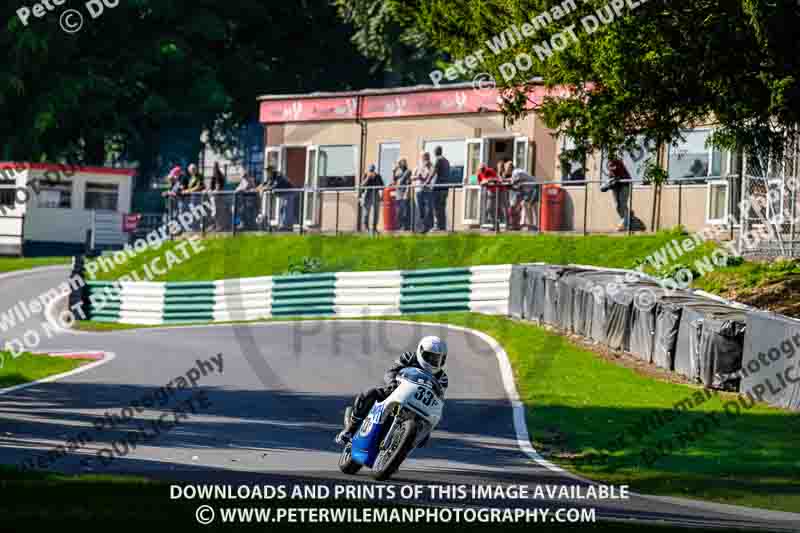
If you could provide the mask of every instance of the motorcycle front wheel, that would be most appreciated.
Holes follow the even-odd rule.
[[[384,441],[382,448],[375,461],[372,474],[373,478],[380,481],[387,480],[395,473],[410,451],[416,438],[417,428],[417,424],[415,420],[411,419],[406,419],[396,427],[388,442]]]
[[[357,462],[352,459],[352,444],[348,443],[343,450],[339,459],[339,467],[342,472],[349,475],[354,475],[361,469],[363,465]]]

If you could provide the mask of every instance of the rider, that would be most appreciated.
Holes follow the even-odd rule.
[[[438,381],[443,391],[448,387],[448,377],[444,370],[447,356],[447,344],[437,336],[428,336],[421,339],[415,352],[404,352],[387,371],[384,376],[385,386],[370,389],[360,394],[356,397],[349,422],[342,432],[337,435],[336,442],[342,444],[349,442],[376,401],[384,401],[397,386],[396,377],[401,370],[412,367],[421,369],[433,375]]]

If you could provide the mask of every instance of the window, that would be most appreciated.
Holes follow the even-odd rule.
[[[722,156],[720,151],[712,147],[707,147],[706,143],[712,132],[709,128],[683,132],[684,140],[679,141],[677,145],[669,147],[669,162],[668,173],[670,179],[689,178],[697,178],[698,182],[705,182],[707,177],[721,175]]]
[[[13,186],[9,188],[4,187],[0,188],[0,206],[7,207],[13,207],[16,202],[16,190]]]
[[[637,181],[643,181],[648,162],[657,161],[657,149],[654,142],[646,143],[644,136],[636,136],[634,148],[622,150],[622,161],[632,180]],[[608,153],[604,151],[601,168],[601,178],[604,183],[608,178]]]
[[[72,183],[63,181],[38,180],[38,186],[39,192],[36,196],[36,206],[40,208],[62,208],[67,209],[71,208]]]
[[[85,203],[84,203],[85,209],[107,210],[116,211],[118,204],[118,184],[95,183],[89,182],[86,185]]]
[[[336,146],[321,146],[319,149],[319,185],[322,188],[335,187],[355,187],[355,180],[357,173],[357,150],[355,145],[338,145]]]
[[[393,178],[392,170],[400,157],[400,143],[391,142],[387,143],[381,143],[379,146],[379,150],[378,171],[381,175],[385,183],[390,183]]]
[[[713,180],[708,182],[707,187],[707,207],[706,222],[710,224],[723,224],[727,223],[728,210],[729,204],[728,198],[729,188],[728,180]]]
[[[576,146],[572,138],[565,136],[562,138],[561,151],[561,155],[559,159],[561,167],[561,180],[564,182],[574,181],[583,182],[586,178],[585,159],[579,160],[569,159],[564,152],[569,150],[573,150]]]
[[[450,176],[446,183],[453,184],[463,184],[465,165],[465,140],[459,139],[457,140],[435,140],[425,141],[423,145],[423,151],[429,152],[431,156],[431,161],[435,162],[435,148],[441,145],[443,156],[447,158],[450,164]]]

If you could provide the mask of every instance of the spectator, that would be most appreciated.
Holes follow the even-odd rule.
[[[497,201],[499,180],[496,171],[484,163],[479,166],[478,181],[481,186],[485,187],[487,200],[484,220],[488,223],[494,225],[496,216],[499,208]]]
[[[520,221],[522,198],[519,181],[514,179],[514,166],[513,161],[509,160],[505,162],[503,169],[503,180],[507,185],[508,200],[507,213],[507,218],[508,229],[516,231],[520,230]]]
[[[384,182],[382,176],[376,172],[376,165],[370,164],[367,172],[362,178],[360,182],[360,187],[364,189],[361,196],[361,203],[363,211],[363,225],[366,230],[374,230],[377,226],[380,210],[380,187],[384,187]],[[373,215],[372,228],[369,223],[370,211]]]
[[[440,231],[446,231],[447,227],[446,216],[446,208],[449,189],[448,187],[450,176],[450,162],[443,154],[443,150],[441,146],[437,146],[434,151],[435,156],[434,171],[434,176],[432,182],[436,187],[433,194],[433,212],[436,222],[436,228]]]
[[[239,222],[239,226],[243,229],[250,229],[255,225],[256,205],[256,198],[255,194],[256,190],[255,177],[249,172],[245,171],[240,180],[235,192],[237,196],[236,203],[238,211],[237,216]]]
[[[218,162],[215,162],[213,168],[209,191],[211,198],[213,223],[208,229],[208,231],[226,231],[231,218],[230,213],[230,207],[226,202],[226,198],[223,193],[226,185],[226,178],[220,167]]]
[[[411,172],[408,168],[407,161],[404,157],[398,160],[393,172],[393,186],[396,187],[395,197],[397,205],[398,221],[398,225],[399,229],[407,231],[411,229],[410,204],[410,196]]]
[[[630,215],[628,207],[628,202],[631,183],[623,180],[630,180],[630,176],[622,160],[618,159],[611,159],[608,164],[609,176],[609,181],[600,189],[604,192],[609,190],[612,192],[617,213],[620,218],[620,222],[616,229],[619,231],[623,231],[627,230],[630,223]]]
[[[182,195],[184,189],[182,177],[183,171],[180,166],[175,166],[170,172],[167,177],[169,184],[168,190],[161,194],[162,196],[167,198],[167,215],[170,220],[177,215],[176,210],[182,209],[182,203],[183,201],[178,198]]]
[[[190,164],[187,168],[188,175],[187,178],[188,182],[182,194],[184,194],[189,196],[188,202],[185,202],[182,210],[184,209],[189,205],[195,206],[200,204],[202,200],[202,193],[205,189],[205,182],[203,176],[199,173],[196,164]],[[195,226],[198,221],[192,221],[193,230],[197,229]]]
[[[184,192],[190,194],[201,192],[205,190],[205,182],[203,176],[199,173],[195,164],[191,164],[187,167],[188,175],[188,183]]]
[[[181,193],[182,188],[182,184],[181,177],[183,173],[181,166],[175,166],[170,172],[166,178],[169,185],[168,190],[161,194],[164,197],[174,197]]]
[[[432,196],[431,183],[434,173],[434,169],[428,152],[421,152],[420,161],[417,167],[414,171],[412,178],[415,190],[417,209],[417,227],[421,233],[426,233],[432,228]]]
[[[221,169],[218,162],[215,162],[214,164],[210,186],[210,190],[215,192],[224,191],[226,183],[226,178]]]
[[[511,173],[508,169],[508,164],[512,162],[509,160],[502,159],[498,161],[497,168],[498,168],[497,173],[498,179],[501,184],[497,191],[497,197],[499,217],[500,223],[509,223],[507,217],[509,205],[509,189],[511,177]]]
[[[279,225],[278,229],[284,231],[292,231],[295,221],[295,192],[291,190],[292,186],[288,179],[280,173],[273,167],[267,167],[267,178],[263,186],[257,190],[266,190],[277,196],[278,202],[278,213]]]
[[[538,204],[539,194],[539,186],[535,177],[521,169],[514,169],[512,173],[512,192],[515,192],[517,197],[512,203],[512,208],[521,209],[522,213],[517,212],[514,219],[517,226],[521,225],[518,218],[520,214],[524,214],[525,223],[533,231],[538,230],[538,216],[535,208]]]

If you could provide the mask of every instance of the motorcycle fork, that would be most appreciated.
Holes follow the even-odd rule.
[[[400,413],[401,411],[400,406],[396,406],[393,415],[393,420],[391,425],[381,440],[380,449],[384,449],[384,443],[387,442],[395,429],[398,422]]]

